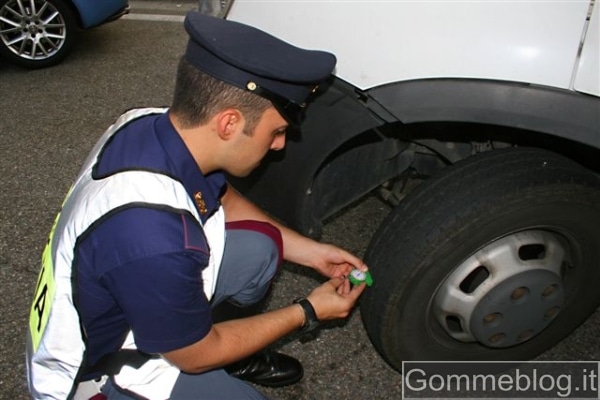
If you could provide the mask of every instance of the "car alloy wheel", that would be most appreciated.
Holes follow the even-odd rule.
[[[39,68],[54,65],[62,61],[71,50],[74,44],[77,26],[76,20],[72,11],[62,0],[0,0],[0,54],[11,62],[26,68]]]

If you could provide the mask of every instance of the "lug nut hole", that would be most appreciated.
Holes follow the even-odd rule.
[[[550,308],[544,313],[544,320],[549,320],[555,318],[558,313],[560,309],[560,307],[559,306],[555,306]]]
[[[527,297],[529,293],[529,289],[525,287],[520,287],[516,289],[511,293],[511,299],[513,302],[517,302],[524,301],[526,297]]]
[[[530,329],[523,332],[517,337],[517,341],[522,342],[527,340],[534,336],[534,332],[535,334],[534,330]]]
[[[488,339],[490,343],[495,344],[497,344],[504,340],[506,338],[506,334],[504,333],[497,333],[493,335]]]
[[[543,290],[542,294],[542,298],[544,299],[547,299],[558,291],[558,286],[557,284],[553,284],[548,286]]]
[[[503,317],[502,313],[496,312],[488,314],[483,318],[483,323],[484,325],[489,327],[496,326],[499,324]]]

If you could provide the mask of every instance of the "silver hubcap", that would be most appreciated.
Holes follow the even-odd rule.
[[[433,309],[436,319],[451,337],[462,342],[479,342],[487,346],[499,348],[512,346],[529,340],[546,328],[559,313],[565,301],[565,291],[562,276],[563,266],[566,262],[566,251],[556,235],[543,230],[531,230],[510,235],[493,242],[478,251],[458,266],[442,284],[434,297]]]
[[[14,0],[8,2],[0,11],[0,39],[9,50],[20,57],[33,60],[45,59],[51,57],[63,46],[66,36],[66,25],[63,17],[54,6],[46,1],[34,0]]]

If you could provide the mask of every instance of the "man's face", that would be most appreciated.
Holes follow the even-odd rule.
[[[235,162],[229,163],[229,173],[235,176],[241,177],[246,176],[253,170],[259,166],[261,161],[269,150],[279,151],[285,147],[285,133],[289,123],[277,112],[275,108],[271,107],[264,112],[255,128],[253,132],[245,132],[238,135],[235,142],[233,155]]]

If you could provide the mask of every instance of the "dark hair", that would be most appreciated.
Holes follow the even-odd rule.
[[[223,109],[232,108],[238,109],[243,115],[246,121],[245,133],[249,134],[253,131],[264,111],[273,105],[268,100],[219,80],[199,70],[182,57],[178,65],[174,96],[171,107],[171,111],[185,128],[191,128],[208,122],[211,117]]]

